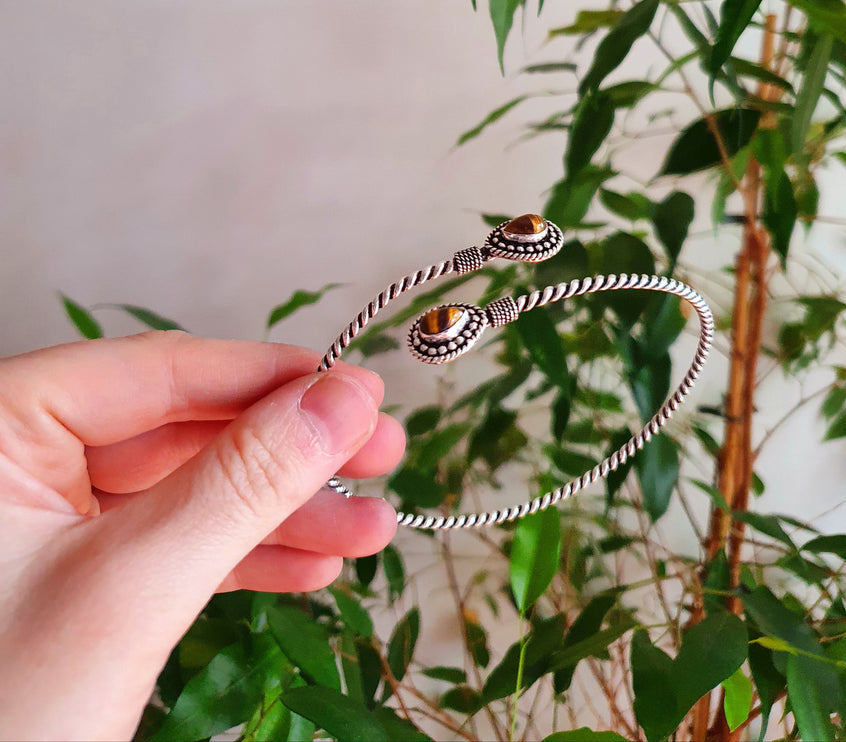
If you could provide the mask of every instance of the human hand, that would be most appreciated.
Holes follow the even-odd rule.
[[[384,388],[375,374],[342,363],[327,373],[313,374],[320,358],[313,352],[288,346],[201,339],[180,333],[148,333],[127,338],[81,342],[0,360],[0,739],[105,739],[130,738],[170,651],[215,591],[243,588],[272,591],[305,591],[323,587],[337,576],[344,556],[359,556],[380,551],[395,533],[395,512],[385,501],[369,498],[347,498],[327,490],[314,495],[334,472],[357,478],[384,473],[398,461],[405,442],[400,424],[377,412]]]

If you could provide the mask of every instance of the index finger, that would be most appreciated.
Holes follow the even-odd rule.
[[[176,331],[160,332],[156,331],[128,337],[85,341],[44,349],[5,360],[0,365],[0,404],[21,423],[45,412],[88,446],[110,445],[172,422],[230,419],[281,385],[315,371],[321,358],[315,351],[282,344],[200,338]],[[344,364],[345,371],[356,376],[379,401],[384,390],[381,380],[371,372]]]

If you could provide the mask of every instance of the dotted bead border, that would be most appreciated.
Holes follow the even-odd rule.
[[[478,340],[489,323],[485,311],[474,305],[460,303],[442,304],[418,317],[413,324],[408,336],[408,346],[411,353],[416,359],[429,364],[440,364],[448,362],[469,350]],[[458,308],[467,312],[468,316],[463,329],[455,337],[439,339],[425,338],[420,334],[420,325],[424,317],[431,311],[451,307]]]
[[[504,228],[508,222],[504,222],[495,228],[487,237],[485,244],[491,256],[526,262],[540,262],[546,260],[559,252],[564,242],[563,232],[558,226],[547,220],[547,232],[545,236],[536,242],[519,242],[505,237]]]

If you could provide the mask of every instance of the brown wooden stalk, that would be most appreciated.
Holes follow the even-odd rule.
[[[768,233],[760,223],[762,185],[762,170],[755,158],[750,156],[741,190],[745,207],[745,217],[742,246],[735,263],[735,290],[732,323],[729,382],[725,403],[724,442],[717,461],[717,485],[731,511],[739,512],[747,510],[754,460],[752,430],[758,359],[761,349],[763,322],[767,305],[768,261],[771,253]],[[708,563],[725,547],[729,568],[729,586],[733,591],[739,584],[742,551],[745,537],[744,524],[734,520],[723,510],[715,506],[711,515],[708,534],[704,543]],[[691,739],[736,742],[742,730],[729,731],[721,702],[713,722],[710,726],[711,693],[699,700],[691,713]],[[762,42],[761,65],[767,70],[772,62],[776,25],[775,15],[768,15]],[[763,100],[775,100],[779,96],[773,87],[762,84],[757,92]],[[705,611],[699,600],[689,623],[698,623]],[[735,596],[728,599],[728,608],[738,615],[743,607]],[[761,126],[772,126],[774,122],[770,113],[762,117]]]

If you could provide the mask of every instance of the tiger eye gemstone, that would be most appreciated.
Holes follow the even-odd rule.
[[[534,214],[525,214],[511,220],[503,227],[503,231],[510,234],[524,236],[529,236],[542,233],[546,228],[546,222],[541,216]]]
[[[452,306],[446,306],[437,308],[429,311],[421,318],[420,325],[421,334],[432,336],[436,335],[445,331],[456,324],[463,317],[464,312],[461,308]]]

